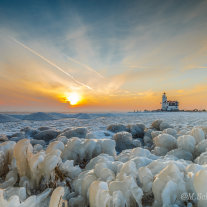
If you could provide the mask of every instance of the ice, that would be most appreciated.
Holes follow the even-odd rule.
[[[207,205],[206,193],[207,191],[207,184],[206,180],[207,174],[207,170],[205,169],[203,169],[199,171],[195,174],[194,178],[194,182],[193,183],[197,194],[199,199],[198,200],[198,206],[201,207],[206,207]]]
[[[38,112],[36,113],[28,114],[20,116],[17,117],[24,120],[41,121],[54,120],[55,118],[55,117],[48,113]]]
[[[14,146],[14,157],[16,161],[17,169],[20,176],[21,177],[25,176],[28,177],[30,176],[30,172],[28,160],[28,154],[31,154],[33,151],[32,145],[31,145],[29,140],[28,139],[24,139],[20,141]]]
[[[85,207],[86,206],[86,202],[84,198],[83,197],[79,195],[78,197],[73,197],[75,198],[72,197],[69,201],[69,206],[72,207]]]
[[[0,123],[11,122],[12,122],[21,121],[11,116],[4,114],[0,114]]]
[[[95,207],[99,206],[102,207],[106,207],[110,205],[110,200],[111,196],[110,196],[107,183],[102,181],[95,181],[90,185],[89,190],[89,199],[90,207]]]
[[[161,131],[165,130],[166,129],[171,128],[173,127],[169,124],[165,122],[162,122],[159,127]]]
[[[195,146],[196,142],[194,137],[190,135],[185,135],[178,137],[177,142],[178,148],[182,149],[189,152],[193,153],[194,151]]]
[[[205,134],[206,137],[207,134],[207,126],[201,126],[201,128]]]
[[[174,204],[176,199],[180,199],[182,193],[186,192],[185,183],[183,177],[184,179],[184,175],[174,163],[167,165],[167,167],[162,170],[156,177],[152,185],[152,189],[155,199],[154,206],[169,206],[173,204]]]
[[[195,139],[196,140],[196,144],[198,144],[200,142],[205,139],[205,135],[202,129],[197,127],[195,128],[193,128],[191,132],[192,135]]]
[[[8,141],[9,140],[7,136],[3,134],[2,136],[0,133],[0,143],[3,142]]]
[[[33,150],[34,153],[36,153],[42,150],[43,150],[43,146],[39,144],[35,144],[37,145],[34,145]]]
[[[207,140],[205,140],[207,139],[203,140],[196,145],[195,152],[196,157],[200,155],[202,153],[206,151],[207,147]]]
[[[157,120],[153,121],[151,125],[152,127],[153,128],[157,130],[160,130],[160,125],[162,122],[162,120]]]
[[[8,142],[4,142],[0,144],[0,176],[5,175],[8,171],[9,170],[8,165],[11,164],[13,154],[13,150],[16,143],[12,141],[6,141]]]
[[[193,160],[193,156],[190,152],[180,149],[175,149],[170,151],[166,154],[169,155],[179,158],[178,159],[190,160],[191,162]]]
[[[45,141],[49,141],[57,137],[59,133],[59,132],[55,130],[50,130],[50,129],[48,130],[40,131],[40,132],[36,134],[33,138],[37,140],[42,140],[44,139]]]
[[[177,131],[175,129],[171,128],[166,128],[168,129],[164,129],[163,132],[163,133],[173,135],[171,136],[177,137]]]
[[[207,152],[205,152],[203,153],[195,159],[195,163],[200,164],[198,165],[203,165],[207,164]]]
[[[132,134],[128,132],[120,132],[116,133],[113,137],[114,141],[115,139],[116,145],[116,149],[119,153],[120,152],[123,150],[127,149],[131,149],[137,146],[141,146],[141,143],[140,142],[136,143],[135,144],[132,138]]]
[[[102,206],[106,207],[139,206],[171,206],[175,207],[182,206],[206,206],[207,204],[197,199],[188,200],[180,198],[183,192],[198,195],[207,192],[205,181],[207,168],[207,144],[206,140],[207,130],[206,126],[207,120],[206,113],[162,112],[164,113],[133,113],[111,114],[65,114],[51,113],[27,115],[23,114],[8,115],[21,121],[0,123],[1,142],[0,147],[0,207],[43,207],[76,206],[83,207],[92,206],[97,207]],[[48,134],[52,135],[54,131],[55,135],[48,138]],[[31,116],[31,120],[24,120]],[[44,121],[37,121],[42,117]],[[49,121],[46,117],[52,117]]]
[[[63,152],[62,157],[63,160],[68,160],[66,159],[78,161],[89,160],[98,155],[102,153],[105,153],[113,156],[115,153],[115,142],[112,140],[103,139],[99,140],[95,139],[86,139],[72,138],[68,140],[68,141]]]
[[[139,180],[141,184],[142,189],[144,193],[151,193],[152,189],[153,177],[152,173],[150,169],[146,167],[140,167],[138,170],[138,174]]]
[[[21,196],[19,197],[18,195],[14,195],[7,199],[5,199],[3,193],[4,195],[4,190],[0,189],[0,207],[44,207],[48,206],[47,204],[47,200],[46,200],[51,192],[51,189],[48,189],[41,193],[42,194],[34,195],[29,197],[21,203]]]
[[[56,207],[63,206],[63,203],[67,203],[63,200],[63,196],[65,195],[65,189],[62,187],[57,187],[53,192],[51,196],[49,207]]]
[[[131,124],[127,126],[128,130],[132,135],[133,138],[143,138],[144,135],[145,125],[140,123],[138,124]]]
[[[125,125],[121,124],[112,124],[108,126],[107,129],[108,130],[115,133],[123,131],[127,131],[127,127]]]
[[[121,191],[123,196],[122,198],[123,200],[122,202],[123,204],[125,200],[128,206],[136,207],[138,203],[138,206],[142,207],[141,198],[142,200],[143,193],[142,189],[136,184],[136,182],[133,177],[127,176],[125,176],[122,180],[118,181],[114,181],[109,184],[109,190],[112,194],[113,193],[117,191]]]
[[[153,141],[156,147],[158,147],[163,148],[168,150],[168,151],[173,149],[176,148],[177,144],[177,142],[176,138],[171,135],[167,134],[161,134],[157,136],[158,137],[153,138]]]
[[[60,136],[65,136],[66,138],[77,137],[81,138],[85,138],[87,133],[87,129],[83,127],[81,127],[72,129],[70,128],[65,130],[64,132],[59,135]]]

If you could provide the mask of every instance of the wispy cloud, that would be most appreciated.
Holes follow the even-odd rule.
[[[19,41],[12,37],[10,37],[13,41],[20,45],[35,55],[39,57],[43,60],[45,61],[52,66],[66,75],[77,84],[85,87],[92,90],[93,89],[89,86],[81,82],[76,79],[70,74],[60,67],[54,63],[50,60],[46,58],[39,53],[27,46],[23,43]]]
[[[73,58],[69,57],[67,57],[69,60],[83,67],[84,68],[85,68],[90,71],[102,78],[104,79],[104,76],[99,73],[94,69],[89,66],[78,61]]]

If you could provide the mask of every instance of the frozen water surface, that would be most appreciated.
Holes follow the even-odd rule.
[[[38,128],[42,126],[52,127],[58,130],[63,130],[69,127],[87,127],[89,131],[93,132],[96,138],[102,138],[106,129],[108,125],[116,123],[127,125],[128,124],[143,123],[148,128],[154,120],[159,119],[163,120],[169,123],[177,128],[184,129],[190,129],[195,126],[207,125],[207,113],[203,112],[155,112],[151,113],[148,113],[123,113],[101,114],[89,114],[89,118],[88,116],[87,119],[75,118],[68,118],[53,120],[44,121],[22,120],[15,122],[10,122],[0,123],[0,134],[7,134],[9,135],[19,131],[21,129],[28,126],[34,128]]]
[[[79,207],[140,207],[145,206],[162,207],[207,207],[207,201],[207,112],[152,112],[146,113],[71,114],[45,113],[0,115],[0,207],[58,207],[62,206]]]

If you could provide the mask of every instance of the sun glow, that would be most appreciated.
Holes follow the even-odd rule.
[[[79,94],[75,92],[71,93],[66,97],[66,98],[69,103],[70,101],[70,105],[76,105],[80,102],[81,98],[80,94]]]

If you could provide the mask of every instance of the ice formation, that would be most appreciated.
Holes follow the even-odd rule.
[[[128,122],[119,124],[109,123],[109,137],[96,137],[98,133],[93,132],[89,129],[85,127],[73,127],[62,129],[58,131],[51,127],[24,128],[18,132],[11,135],[1,135],[0,152],[0,207],[84,207],[141,207],[152,206],[157,207],[161,206],[168,207],[196,206],[203,207],[207,207],[207,200],[198,198],[206,196],[207,190],[206,184],[207,168],[207,125],[196,120],[199,125],[195,127],[190,121],[188,125],[182,122],[178,124],[169,120],[156,120],[149,123]],[[189,197],[183,197],[184,194]]]
[[[194,152],[196,142],[194,137],[190,135],[185,135],[178,137],[177,141],[178,147],[179,148],[192,153]]]

